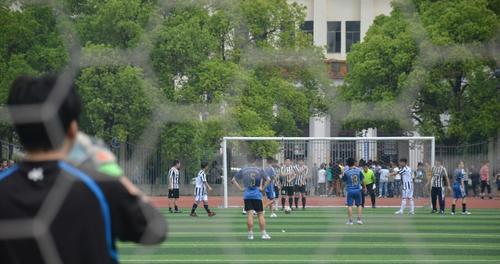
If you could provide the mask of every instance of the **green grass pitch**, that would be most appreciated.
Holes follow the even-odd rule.
[[[275,219],[267,218],[267,230],[273,238],[269,241],[260,240],[257,221],[255,221],[255,241],[248,241],[246,237],[246,219],[238,209],[217,209],[217,217],[209,218],[198,209],[200,217],[191,219],[186,211],[182,214],[170,214],[163,210],[169,224],[169,239],[157,248],[138,247],[131,244],[119,244],[119,250],[122,263],[500,263],[500,210],[473,210],[470,216],[456,215],[430,215],[428,209],[418,209],[415,215],[393,215],[395,209],[389,208],[366,209],[364,213],[365,226],[349,226],[345,225],[346,215],[344,208],[311,208],[305,211],[298,211],[286,216],[281,211]]]

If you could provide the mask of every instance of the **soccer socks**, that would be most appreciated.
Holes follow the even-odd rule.
[[[400,210],[402,212],[404,212],[404,210],[406,206],[406,198],[402,199]]]
[[[298,208],[298,204],[299,198],[298,197],[294,197],[294,199],[295,207]]]
[[[456,213],[455,212],[456,205],[454,204],[452,204],[452,210],[451,208],[452,213]]]
[[[410,212],[414,212],[414,201],[412,197],[410,200]]]
[[[466,210],[466,204],[464,203],[462,203],[462,212],[464,212],[465,214]]]
[[[282,210],[285,206],[286,202],[286,198],[284,197],[282,197],[281,200],[282,206]]]
[[[198,206],[195,202],[192,207],[191,214],[194,214],[195,211]]]
[[[204,207],[204,208],[208,214],[209,213],[211,212],[208,207],[209,206],[205,204]]]
[[[302,207],[305,208],[306,204],[306,197],[302,197]]]
[[[289,199],[289,205],[291,209],[293,206],[293,197],[289,197],[288,201]]]
[[[178,206],[176,206],[178,205],[174,206],[174,210],[177,211],[178,211]]]

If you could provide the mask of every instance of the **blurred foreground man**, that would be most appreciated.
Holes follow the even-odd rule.
[[[165,220],[142,193],[129,181],[123,175],[112,154],[97,147],[93,149],[85,143],[85,137],[80,143],[75,145],[78,134],[78,119],[81,109],[81,102],[72,83],[69,88],[54,92],[57,79],[54,75],[39,78],[21,77],[13,83],[8,99],[8,105],[15,128],[26,154],[23,161],[0,174],[0,263],[118,263],[118,255],[115,244],[116,240],[139,242],[143,244],[156,244],[165,240],[166,228]],[[36,106],[44,103],[46,107],[39,111],[23,108],[27,106]]]

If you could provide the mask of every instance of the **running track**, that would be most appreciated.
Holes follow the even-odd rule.
[[[345,198],[315,197],[307,197],[307,205],[313,207],[344,206]],[[500,209],[500,198],[489,199],[471,198],[467,198],[467,207],[469,208]],[[401,198],[381,198],[376,200],[377,206],[386,207],[396,207],[401,205]],[[168,207],[168,199],[164,196],[159,196],[155,197],[150,197],[154,205],[160,208],[164,208]],[[223,204],[223,196],[212,196],[208,198],[210,207],[221,207]],[[184,196],[179,199],[179,204],[181,208],[190,208],[193,203],[193,197],[189,196]],[[242,206],[243,202],[241,197],[231,196],[229,199],[229,206]],[[429,206],[430,202],[428,198],[415,199],[415,206]],[[451,197],[446,197],[446,207],[450,209],[452,199]],[[371,206],[370,198],[366,197],[367,206]],[[457,204],[461,204],[459,200]]]

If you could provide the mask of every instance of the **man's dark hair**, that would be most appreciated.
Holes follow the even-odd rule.
[[[173,166],[175,166],[181,163],[180,162],[180,161],[176,159],[176,160],[173,161]]]
[[[350,167],[354,166],[355,162],[356,161],[352,158],[348,158],[347,161],[347,165]]]
[[[398,161],[402,162],[407,163],[407,159],[406,158],[402,158]]]
[[[272,157],[267,157],[266,160],[267,163],[270,164],[274,163],[275,161],[276,160]]]
[[[16,112],[11,111],[11,115],[13,124],[22,144],[26,150],[37,151],[44,151],[57,149],[61,147],[65,138],[60,136],[56,138],[55,136],[49,137],[47,126],[60,125],[66,135],[72,121],[77,121],[81,111],[81,102],[73,83],[64,92],[64,97],[56,107],[55,115],[46,117],[39,116],[39,120],[27,123],[20,120]],[[22,76],[17,78],[12,84],[6,104],[10,107],[36,105],[41,105],[46,102],[49,96],[54,89],[58,78],[56,75],[48,75],[40,77],[34,77]],[[29,113],[31,114],[41,114],[40,113]]]
[[[210,164],[206,161],[202,161],[201,164],[201,169],[204,169],[209,166],[207,165]]]
[[[257,159],[257,156],[254,154],[248,154],[247,157],[247,161],[251,164],[255,163]]]

